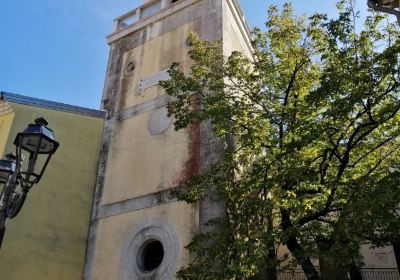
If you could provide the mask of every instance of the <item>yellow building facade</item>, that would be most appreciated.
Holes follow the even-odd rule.
[[[0,279],[10,280],[81,279],[84,263],[87,237],[101,141],[104,119],[104,113],[100,111],[87,109],[9,93],[1,92],[0,107],[0,153],[2,157],[7,153],[16,151],[13,143],[17,133],[21,131],[36,118],[43,117],[49,122],[49,126],[54,130],[56,139],[61,145],[51,160],[40,183],[32,188],[23,208],[16,218],[7,221],[7,228],[0,253]]]

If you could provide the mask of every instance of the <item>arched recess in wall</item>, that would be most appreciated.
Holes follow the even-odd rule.
[[[136,225],[130,232],[126,238],[121,249],[120,264],[120,272],[123,280],[140,279],[152,279],[156,280],[171,279],[176,272],[179,256],[180,242],[177,234],[175,230],[167,221],[160,219],[154,219],[145,221]]]

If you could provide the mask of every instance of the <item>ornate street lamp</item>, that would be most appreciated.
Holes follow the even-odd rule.
[[[395,15],[397,18],[400,25],[400,0],[368,0],[368,6],[373,9],[377,11],[383,12]]]
[[[14,143],[16,147],[16,153],[7,155],[5,160],[0,160],[0,187],[2,187],[0,201],[0,249],[5,230],[5,223],[7,218],[11,219],[17,216],[23,205],[30,189],[39,182],[52,156],[57,150],[59,143],[55,141],[53,131],[47,127],[48,123],[44,118],[37,118],[34,124],[29,124],[27,128],[22,132],[17,134]]]

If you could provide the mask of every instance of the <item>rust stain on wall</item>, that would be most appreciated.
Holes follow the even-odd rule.
[[[177,179],[174,181],[175,185],[180,185],[184,184],[193,176],[199,174],[200,160],[200,123],[193,123],[188,126],[187,130],[190,139],[188,147],[188,158],[184,164],[183,169]]]

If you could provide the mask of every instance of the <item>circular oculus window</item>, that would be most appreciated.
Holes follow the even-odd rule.
[[[137,264],[139,268],[142,272],[147,273],[159,268],[164,258],[164,248],[162,244],[159,240],[154,239],[150,239],[145,241],[139,249],[139,253],[137,255]]]
[[[179,258],[179,239],[173,227],[167,221],[160,219],[153,219],[137,224],[128,235],[122,246],[120,261],[120,271],[123,280],[142,279],[162,280],[171,279],[176,272],[177,268],[177,262]]]
[[[128,75],[133,73],[136,67],[136,65],[134,61],[131,61],[126,65],[125,70],[125,74],[127,74]]]

